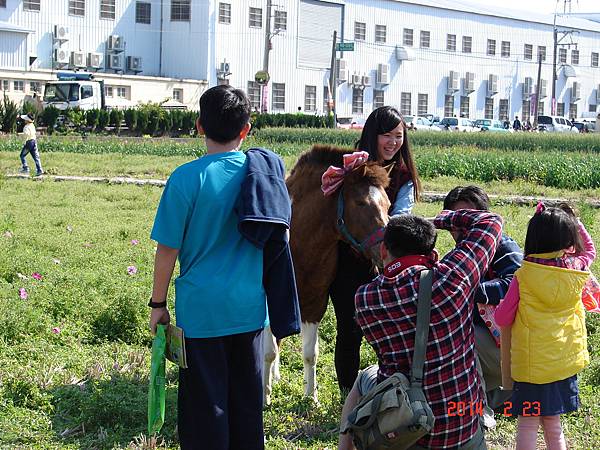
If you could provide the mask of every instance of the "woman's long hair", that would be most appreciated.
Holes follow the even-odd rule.
[[[415,200],[419,201],[421,193],[421,185],[416,166],[413,159],[411,147],[409,142],[407,126],[401,114],[394,107],[388,106],[384,106],[374,110],[369,116],[366,121],[359,141],[355,145],[356,149],[369,152],[369,160],[378,161],[378,136],[389,132],[396,128],[399,124],[402,124],[403,132],[403,143],[398,151],[391,160],[396,163],[390,174],[390,182],[389,193],[391,193],[390,200],[394,201],[398,191],[401,187],[401,183],[402,173],[407,171],[414,185],[414,190]]]

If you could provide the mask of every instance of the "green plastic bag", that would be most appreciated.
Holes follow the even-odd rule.
[[[149,384],[148,405],[148,436],[159,432],[164,422],[165,412],[165,361],[166,339],[165,330],[166,326],[159,324],[157,327],[157,332],[152,345],[152,354]]]

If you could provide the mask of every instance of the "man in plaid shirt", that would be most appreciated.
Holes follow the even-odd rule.
[[[433,269],[433,283],[430,325],[424,368],[423,390],[435,416],[434,431],[417,442],[415,449],[487,449],[480,425],[483,397],[475,362],[473,320],[473,293],[486,271],[501,237],[503,220],[497,215],[487,211],[459,210],[441,212],[435,219],[433,225],[425,219],[410,215],[394,216],[387,226],[381,251],[385,266],[384,273],[370,283],[360,287],[355,296],[357,320],[367,340],[374,347],[380,365],[362,370],[347,398],[342,413],[342,431],[339,444],[340,449],[352,449],[351,436],[344,432],[348,415],[364,394],[378,382],[397,372],[408,376],[413,358],[420,270]],[[452,231],[461,230],[462,240],[439,262],[434,248],[437,235],[435,228]]]

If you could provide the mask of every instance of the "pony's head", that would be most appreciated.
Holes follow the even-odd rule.
[[[380,241],[377,237],[383,238],[382,232],[389,219],[388,212],[391,205],[385,190],[389,182],[388,172],[376,162],[368,162],[345,175],[341,193],[343,197],[344,209],[343,219],[350,235],[361,244],[361,250],[363,254],[374,261],[377,265],[381,266],[381,259],[378,245]],[[347,236],[342,236],[347,240]]]

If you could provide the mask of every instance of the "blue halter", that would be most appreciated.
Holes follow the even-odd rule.
[[[378,228],[367,236],[362,242],[358,242],[349,231],[344,220],[344,207],[343,186],[339,190],[337,205],[337,216],[336,227],[341,234],[351,245],[354,248],[359,252],[364,254],[366,250],[375,245],[383,240],[383,232],[384,228]]]

